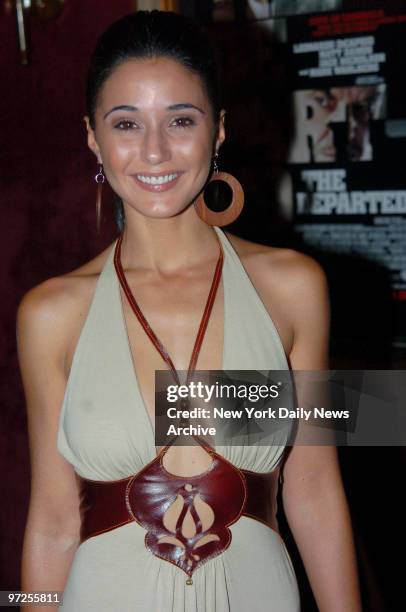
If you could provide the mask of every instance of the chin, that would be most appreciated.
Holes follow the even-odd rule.
[[[157,206],[156,203],[154,206],[148,207],[148,205],[142,207],[134,206],[134,207],[139,213],[145,217],[153,219],[168,219],[177,216],[183,212],[188,206],[188,202],[182,206],[172,204],[162,205]]]

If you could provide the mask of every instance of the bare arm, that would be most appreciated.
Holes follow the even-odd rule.
[[[285,464],[282,496],[286,516],[301,555],[320,612],[360,612],[361,604],[358,581],[356,556],[353,541],[351,521],[340,472],[336,446],[311,446],[293,446]],[[328,288],[324,273],[316,262],[303,256],[301,270],[297,275],[294,290],[295,299],[292,314],[294,325],[294,340],[290,358],[292,370],[320,370],[328,368],[329,310]]]
[[[20,368],[26,397],[31,464],[31,493],[24,539],[22,563],[22,591],[63,591],[74,554],[79,542],[80,520],[78,483],[73,469],[57,451],[57,435],[58,421],[66,385],[64,366],[66,327],[61,320],[63,312],[60,279],[52,279],[28,292],[20,304],[17,319],[17,337]],[[22,609],[36,612],[58,610],[57,606],[25,605]]]

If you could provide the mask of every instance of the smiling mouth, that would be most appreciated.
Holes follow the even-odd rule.
[[[167,191],[176,185],[183,172],[164,172],[153,174],[145,174],[139,173],[132,175],[138,186],[147,191],[157,193]]]
[[[179,177],[179,173],[169,173],[171,174],[157,175],[149,175],[139,174],[135,175],[137,179],[141,182],[145,184],[152,185],[162,185],[170,183]]]

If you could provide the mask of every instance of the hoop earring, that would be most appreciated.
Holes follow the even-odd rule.
[[[105,181],[105,176],[103,170],[103,166],[100,162],[99,167],[99,172],[95,175],[94,179],[97,184],[96,210],[96,223],[97,233],[101,232],[100,231],[101,212],[102,194],[102,186]]]
[[[199,217],[209,225],[218,226],[222,226],[229,225],[239,217],[244,205],[244,191],[239,181],[233,175],[218,170],[217,161],[218,153],[216,153],[214,159],[214,173],[199,196],[194,203],[195,209]],[[214,211],[208,207],[204,197],[204,191],[208,184],[217,181],[223,181],[228,185],[232,193],[232,199],[230,205],[223,211],[218,212]]]

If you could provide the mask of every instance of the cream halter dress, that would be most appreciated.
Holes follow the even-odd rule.
[[[241,516],[230,528],[232,535],[231,544],[226,550],[197,569],[193,575],[193,585],[186,585],[184,572],[172,564],[155,556],[144,545],[145,530],[135,521],[84,541],[77,549],[68,577],[60,609],[71,612],[298,612],[300,608],[298,587],[292,563],[284,543],[278,532],[252,518]],[[154,433],[135,375],[122,307],[119,282],[114,266],[114,244],[98,279],[94,296],[75,351],[61,412],[58,433],[58,450],[82,478],[102,481],[122,479],[136,473],[156,457]],[[282,344],[274,324],[229,240],[220,228],[215,228],[224,250],[222,281],[224,293],[224,333],[223,370],[287,370],[288,365]],[[287,431],[277,432],[269,446],[216,446],[216,451],[238,468],[259,472],[271,472],[280,461],[288,440]]]

